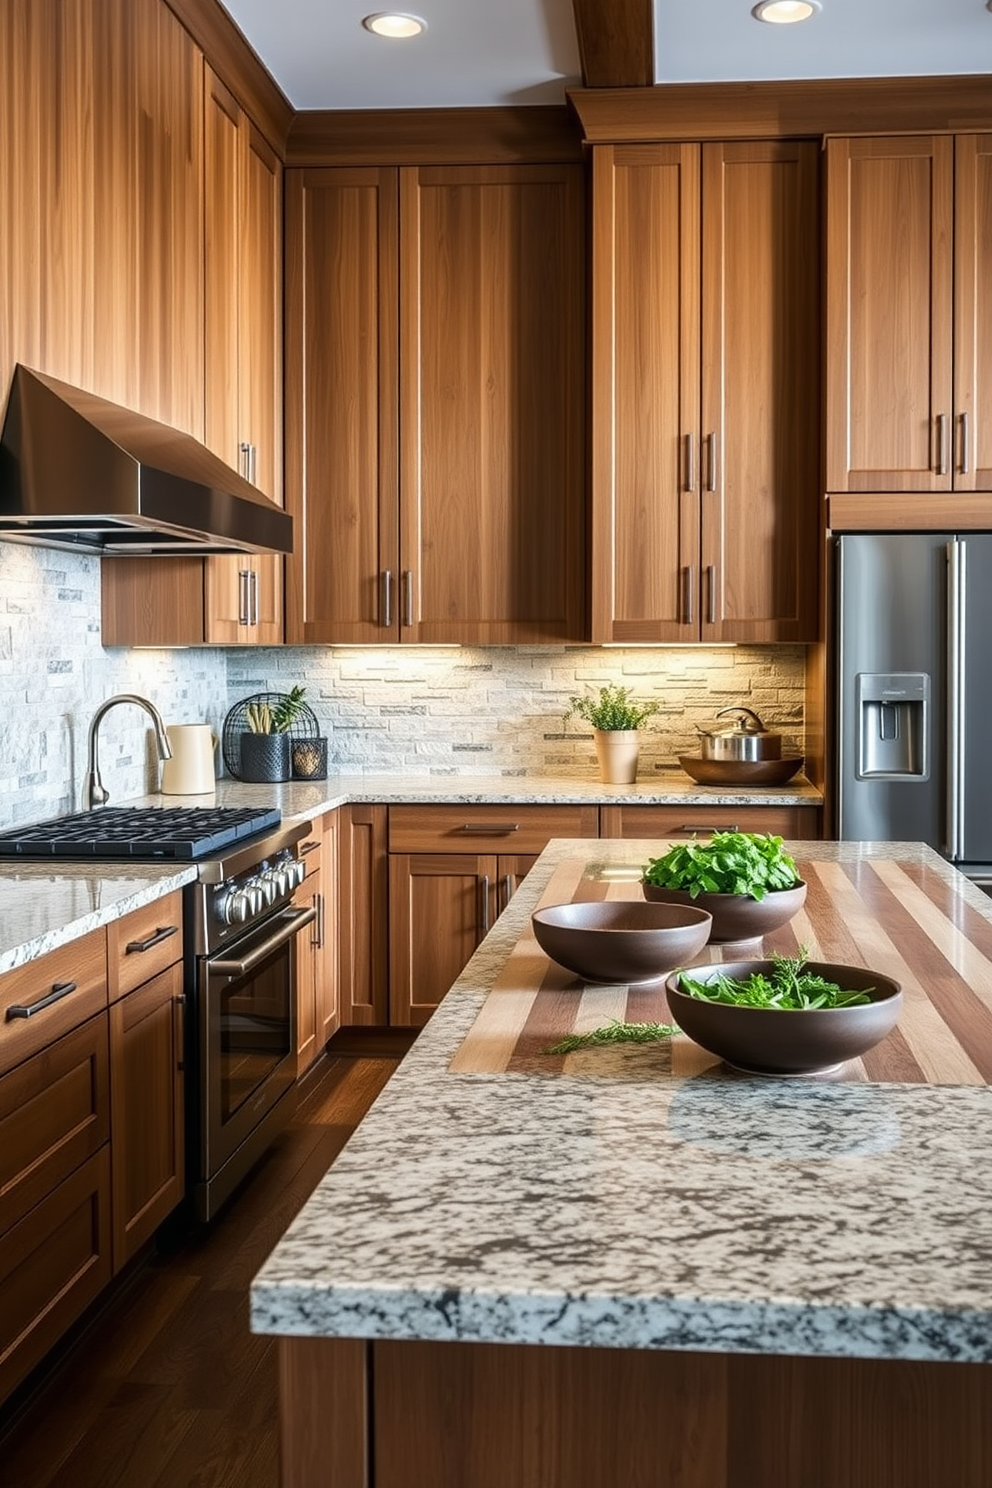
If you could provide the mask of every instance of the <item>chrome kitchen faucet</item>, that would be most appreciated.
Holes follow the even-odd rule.
[[[137,705],[145,709],[151,717],[154,725],[159,758],[164,761],[172,757],[172,751],[161,714],[149,700],[134,694],[120,694],[105,700],[97,709],[89,726],[87,770],[84,780],[82,805],[88,810],[105,805],[109,799],[109,793],[103,785],[99,770],[98,755],[98,732],[100,723],[105,714],[116,704],[129,703]]]

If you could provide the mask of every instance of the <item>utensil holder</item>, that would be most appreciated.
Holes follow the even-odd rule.
[[[291,762],[290,753],[290,738],[285,734],[242,733],[240,744],[241,779],[247,782],[284,782],[290,779]]]

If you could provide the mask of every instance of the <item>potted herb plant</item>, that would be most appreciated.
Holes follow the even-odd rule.
[[[793,858],[784,849],[782,838],[774,835],[730,831],[714,833],[709,841],[694,840],[673,846],[664,856],[649,860],[642,872],[642,890],[646,899],[660,902],[693,903],[714,916],[710,939],[715,942],[754,939],[790,921],[806,900],[806,885],[799,875]]]
[[[631,783],[636,779],[639,754],[638,728],[648,718],[658,713],[661,705],[658,701],[634,701],[631,696],[631,689],[615,684],[608,684],[599,688],[598,695],[583,694],[570,697],[568,708],[563,716],[563,723],[576,715],[592,725],[601,779],[604,783]]]
[[[259,701],[249,704],[244,716],[249,730],[240,736],[241,779],[253,782],[282,782],[290,779],[291,763],[289,730],[302,709],[305,689],[298,685],[275,702]]]

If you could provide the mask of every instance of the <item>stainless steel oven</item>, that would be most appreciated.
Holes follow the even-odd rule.
[[[282,830],[224,857],[199,864],[199,881],[190,892],[191,1002],[187,1044],[187,1109],[190,1198],[196,1218],[209,1221],[295,1110],[296,1048],[295,988],[297,936],[316,918],[313,906],[298,907],[293,899],[306,873],[298,847],[310,824]]]

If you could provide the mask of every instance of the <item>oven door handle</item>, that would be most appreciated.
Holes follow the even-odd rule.
[[[235,976],[243,976],[248,974],[267,956],[284,944],[318,916],[316,907],[312,905],[306,908],[285,910],[279,917],[284,922],[281,928],[275,932],[240,960],[212,959],[207,962],[208,973]]]

